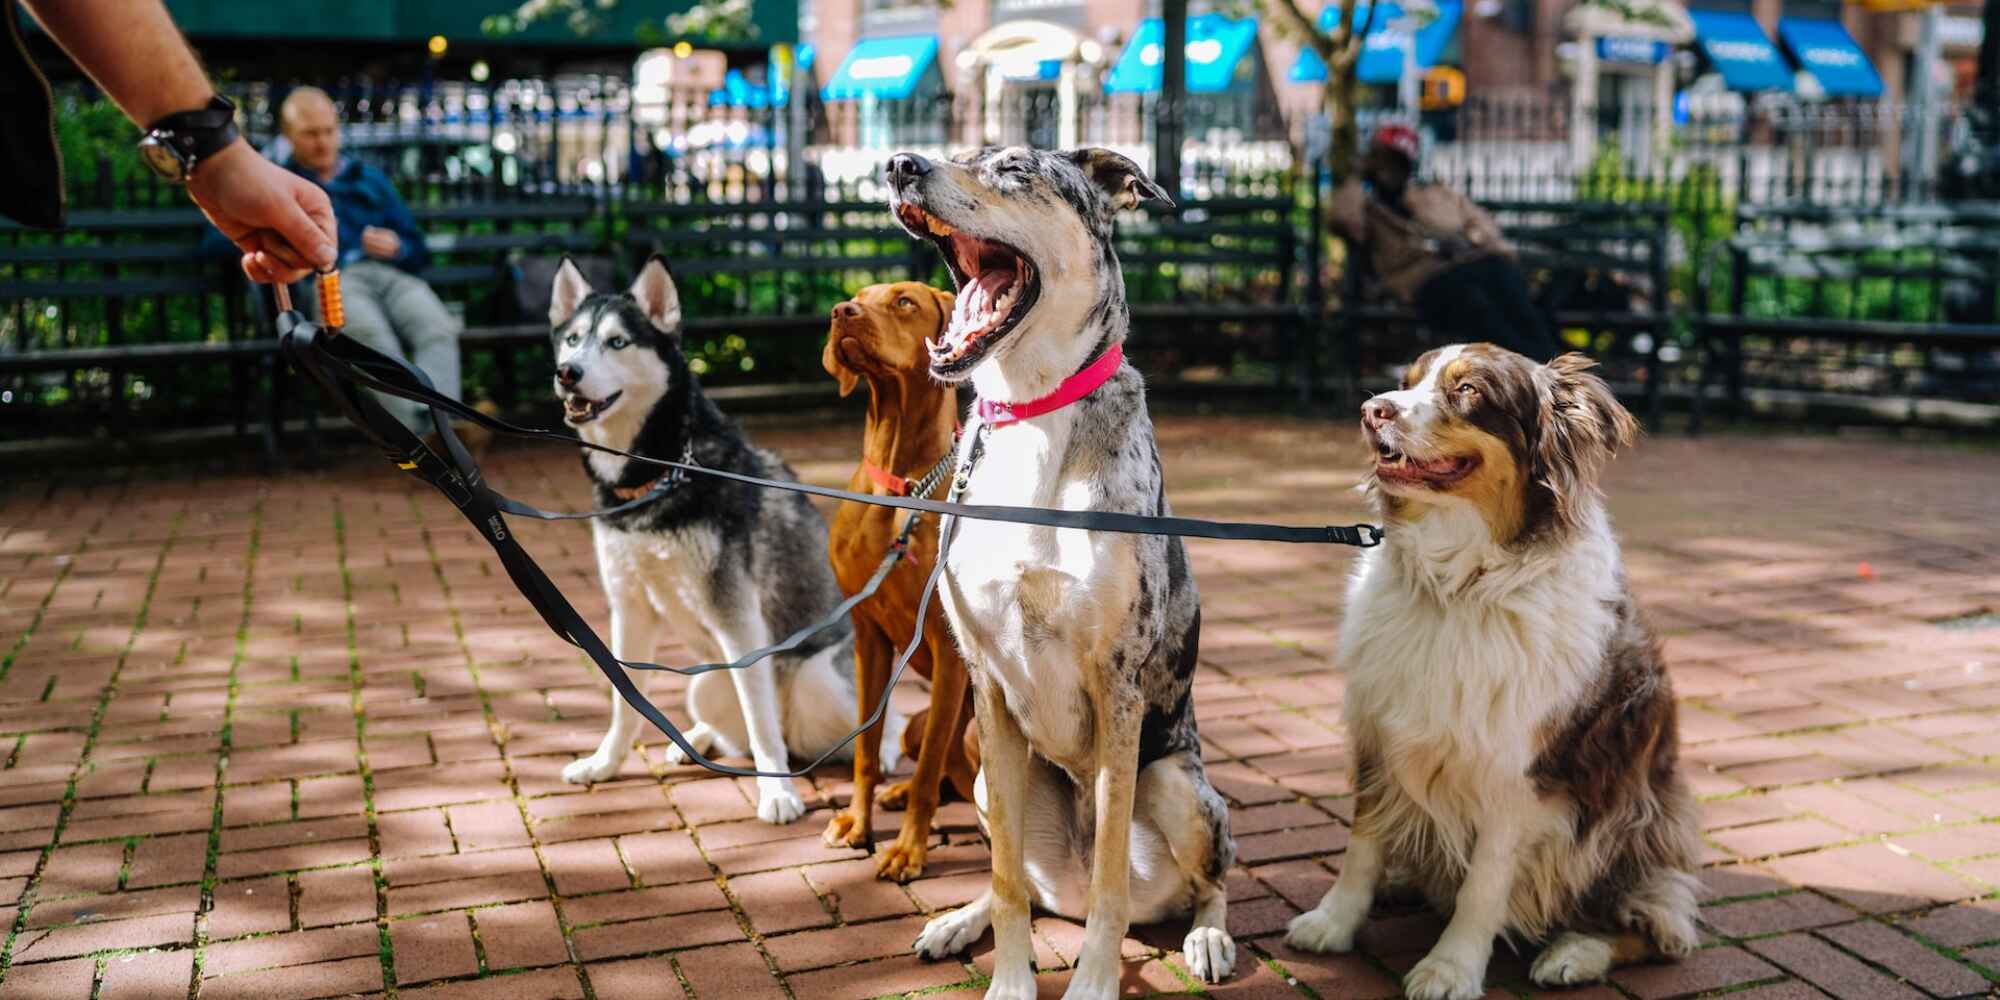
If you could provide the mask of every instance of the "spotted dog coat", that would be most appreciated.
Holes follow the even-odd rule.
[[[825,522],[802,494],[762,489],[710,476],[692,475],[659,497],[637,508],[593,521],[593,539],[610,608],[613,653],[624,660],[650,660],[666,625],[706,662],[730,661],[823,619],[843,599],[828,562]],[[700,389],[681,350],[679,299],[663,261],[653,258],[628,294],[594,294],[575,266],[566,261],[557,274],[550,316],[557,360],[556,389],[567,418],[585,441],[646,455],[680,457],[685,447],[701,466],[772,479],[796,479],[779,457],[755,447]],[[856,714],[851,624],[845,618],[800,647],[747,668],[698,674],[688,688],[688,709],[695,723],[684,735],[698,751],[751,756],[759,771],[786,771],[788,753],[815,758],[843,737]],[[644,496],[663,472],[657,467],[586,449],[582,463],[601,507]],[[611,724],[596,752],[565,767],[564,779],[576,783],[602,782],[615,774],[637,736],[638,716],[613,691]],[[787,824],[805,812],[789,778],[757,778],[760,819]],[[900,744],[901,714],[885,722],[892,749]],[[666,752],[671,763],[687,760],[676,746]]]
[[[1635,435],[1635,423],[1578,354],[1541,365],[1492,345],[1472,344],[1434,350],[1412,365],[1401,388],[1368,401],[1363,424],[1379,458],[1367,487],[1386,523],[1386,543],[1360,557],[1349,587],[1337,658],[1347,678],[1344,709],[1355,768],[1356,814],[1339,880],[1317,907],[1291,922],[1289,942],[1314,951],[1348,951],[1379,883],[1407,882],[1452,918],[1435,948],[1410,970],[1403,987],[1413,1000],[1469,1000],[1484,994],[1483,976],[1496,935],[1546,944],[1529,972],[1537,984],[1556,986],[1601,979],[1616,963],[1685,955],[1697,945],[1698,807],[1677,766],[1675,703],[1664,659],[1630,591],[1596,481],[1604,464]]]
[[[997,954],[989,999],[1034,996],[1029,904],[1086,921],[1085,939],[1067,997],[1112,998],[1119,988],[1119,946],[1129,924],[1192,915],[1184,950],[1191,969],[1204,980],[1224,979],[1233,967],[1234,945],[1226,933],[1223,875],[1235,858],[1226,805],[1205,778],[1191,695],[1200,624],[1199,596],[1182,541],[1175,537],[1103,533],[968,520],[956,523],[941,595],[973,677],[981,743],[980,806],[994,850],[993,887],[975,903],[931,921],[916,944],[926,958],[956,954],[993,926]],[[961,285],[953,326],[933,352],[933,375],[971,381],[985,400],[1037,399],[1128,335],[1129,315],[1110,232],[1114,210],[1163,196],[1131,161],[1102,149],[1052,153],[1012,147],[934,164],[905,154],[892,163],[893,205],[907,229],[939,240]],[[965,437],[974,464],[962,498],[968,502],[1155,515],[1170,513],[1141,377],[1128,363],[1091,395],[1063,409]],[[991,281],[990,264],[1014,275],[999,299],[1017,303],[1006,316],[979,320],[976,287]],[[984,333],[957,333],[964,323],[980,323]]]

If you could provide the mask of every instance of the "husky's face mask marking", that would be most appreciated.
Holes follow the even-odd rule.
[[[940,163],[912,153],[897,154],[888,166],[893,214],[906,230],[937,245],[958,290],[955,308],[942,336],[929,345],[933,375],[956,382],[996,351],[1042,327],[1077,329],[1112,297],[1121,294],[1111,244],[1111,221],[1115,212],[1149,201],[1172,202],[1131,160],[1108,150],[1091,148],[1057,152],[1015,147],[977,151]]]
[[[679,342],[681,313],[678,293],[662,259],[650,259],[625,294],[594,293],[576,265],[566,260],[557,273],[550,314],[556,359],[554,386],[567,423],[578,428],[597,422],[620,423],[628,416],[644,417],[671,388],[674,373],[681,370]]]

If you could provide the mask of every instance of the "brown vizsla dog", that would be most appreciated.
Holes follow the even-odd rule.
[[[930,378],[925,340],[939,334],[952,310],[954,296],[918,282],[872,285],[834,308],[822,364],[846,396],[864,379],[871,391],[861,462],[847,488],[879,495],[904,495],[952,450],[958,413],[955,390]],[[907,808],[899,837],[877,859],[878,876],[906,882],[922,873],[942,778],[949,777],[960,796],[971,800],[977,765],[969,756],[965,732],[972,715],[968,679],[941,605],[934,600],[926,618],[924,641],[909,664],[931,682],[930,709],[911,720],[903,738],[906,754],[917,762],[912,779],[882,788],[879,800],[884,806]],[[910,538],[910,554],[890,574],[874,596],[853,609],[860,716],[865,720],[881,699],[894,660],[913,633],[919,597],[937,557],[938,518],[927,515]],[[833,521],[829,553],[843,591],[857,593],[875,571],[905,522],[904,510],[842,502]],[[854,749],[854,797],[846,809],[834,815],[823,836],[828,845],[869,846],[872,842],[872,805],[880,775],[882,726],[864,732]]]

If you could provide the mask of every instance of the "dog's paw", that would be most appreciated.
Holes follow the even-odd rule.
[[[789,788],[779,790],[761,790],[758,808],[758,815],[761,821],[775,825],[785,825],[794,822],[804,815],[806,810],[803,802],[796,792]]]
[[[942,960],[966,952],[988,929],[988,920],[983,907],[975,903],[930,919],[914,943],[913,950],[918,957],[928,961]],[[1034,995],[1031,987],[1029,995]]]
[[[713,748],[715,740],[714,730],[704,724],[698,724],[683,732],[684,739],[702,756],[708,756]],[[664,753],[665,760],[671,766],[683,766],[693,762],[691,757],[677,744],[670,743]]]
[[[621,758],[600,751],[589,756],[577,759],[565,766],[562,772],[562,777],[565,782],[573,784],[594,784],[606,781],[614,776],[622,763]]]
[[[1564,933],[1543,950],[1531,967],[1530,977],[1535,984],[1546,986],[1566,986],[1602,980],[1613,965],[1613,950],[1611,943],[1600,938],[1574,933]]]
[[[1300,914],[1290,921],[1286,938],[1287,944],[1298,950],[1319,953],[1345,953],[1353,950],[1355,937],[1360,921],[1346,919],[1316,908]]]
[[[1403,984],[1407,1000],[1477,1000],[1484,995],[1483,970],[1468,969],[1453,960],[1433,954],[1425,957],[1404,977]]]
[[[867,848],[872,837],[868,813],[863,810],[858,816],[854,807],[835,812],[823,834],[823,843],[828,847]]]
[[[1191,973],[1204,983],[1217,983],[1229,977],[1233,970],[1236,949],[1232,938],[1223,929],[1211,927],[1194,927],[1184,940],[1183,956]]]
[[[906,780],[884,784],[875,794],[875,802],[885,808],[892,810],[901,810],[906,808],[914,781]]]
[[[877,864],[877,877],[900,882],[907,882],[922,875],[927,858],[927,845],[923,839],[899,835],[897,839],[881,851]]]

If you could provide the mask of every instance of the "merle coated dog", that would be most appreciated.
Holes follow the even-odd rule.
[[[824,519],[802,496],[696,474],[638,508],[593,521],[595,548],[611,612],[612,652],[623,660],[651,660],[665,624],[706,661],[730,661],[827,617],[843,598],[829,564]],[[550,310],[556,359],[555,387],[567,421],[585,441],[649,456],[677,458],[686,453],[703,466],[774,479],[796,478],[778,457],[753,445],[701,390],[682,351],[680,298],[665,263],[656,255],[625,294],[595,293],[572,262],[557,271]],[[688,688],[689,741],[698,751],[751,756],[760,771],[782,771],[790,754],[815,758],[845,735],[856,715],[852,627],[845,618],[801,647],[744,669],[700,674]],[[601,507],[646,497],[664,474],[661,468],[586,449],[583,464]],[[614,775],[632,747],[638,716],[613,692],[611,724],[596,752],[565,767],[564,779],[578,783],[602,782]],[[791,823],[805,807],[788,778],[758,778],[758,816],[769,823]],[[885,723],[890,768],[894,765],[904,719],[893,713]],[[686,762],[678,748],[668,748],[669,762]]]
[[[980,806],[994,850],[992,888],[974,903],[930,921],[915,946],[925,958],[956,954],[993,926],[996,950],[989,999],[1035,996],[1029,905],[1087,921],[1085,936],[1067,997],[1078,1000],[1115,997],[1120,987],[1120,944],[1130,923],[1193,917],[1183,950],[1191,971],[1210,982],[1230,975],[1236,950],[1225,929],[1224,874],[1235,858],[1226,804],[1205,778],[1191,695],[1199,632],[1199,597],[1182,541],[1172,538],[963,520],[949,548],[942,598],[974,681],[981,750]],[[1127,338],[1129,314],[1111,233],[1115,211],[1168,198],[1128,158],[1102,148],[1058,152],[1012,148],[985,150],[942,163],[903,153],[889,163],[893,210],[906,230],[936,243],[958,286],[954,312],[930,350],[931,373],[948,382],[970,381],[982,400],[1017,403],[1041,399]],[[965,436],[984,443],[964,490],[965,502],[1168,515],[1160,462],[1138,372],[1125,363],[1089,396],[1051,412]]]

